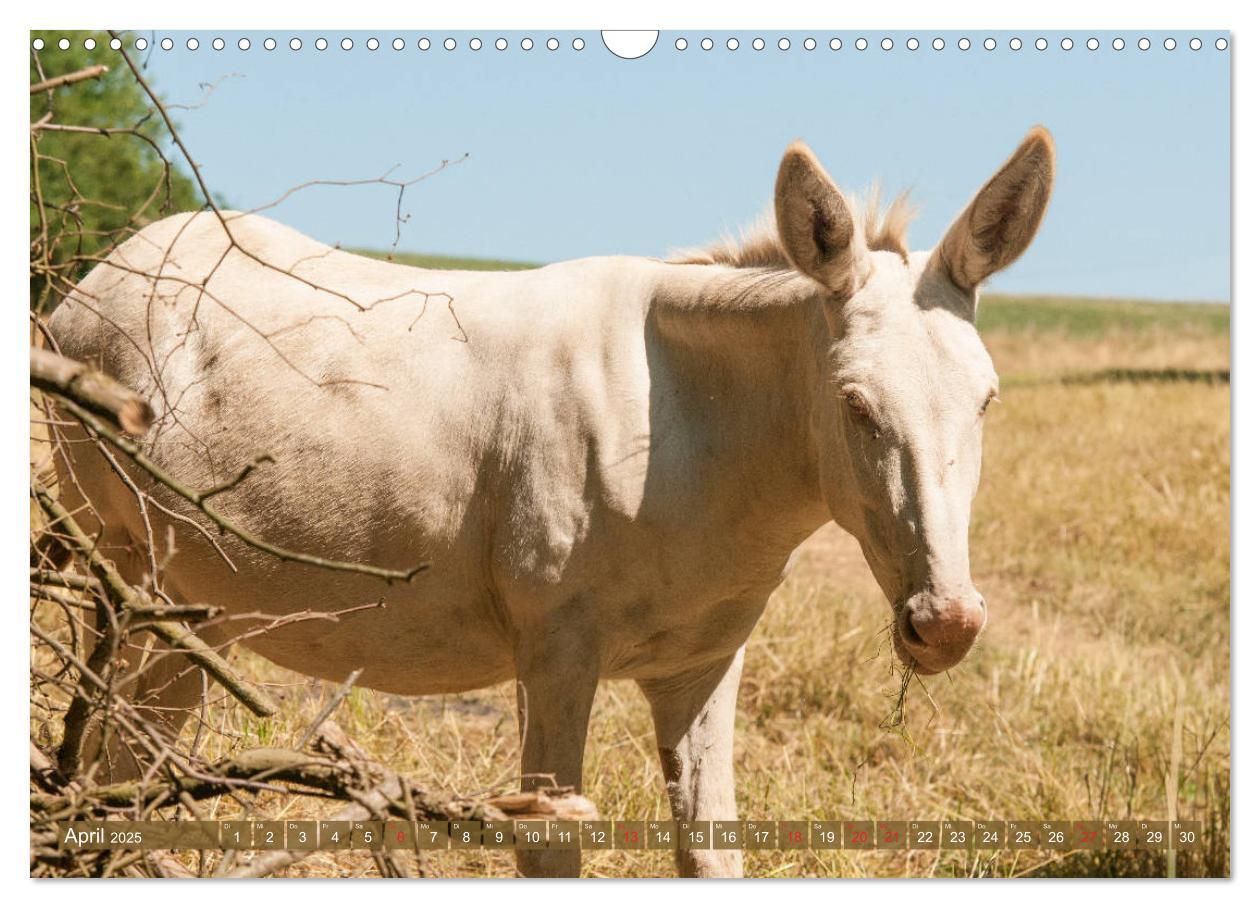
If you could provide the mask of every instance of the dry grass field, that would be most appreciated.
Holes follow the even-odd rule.
[[[890,613],[853,541],[831,525],[808,541],[798,567],[776,594],[750,642],[739,707],[735,762],[742,819],[1108,819],[1177,817],[1204,821],[1206,849],[1177,861],[1177,875],[1228,875],[1230,868],[1230,454],[1229,317],[1226,307],[992,298],[983,303],[982,330],[1002,376],[1001,404],[991,410],[985,440],[985,466],[972,529],[973,574],[990,605],[989,627],[973,654],[951,673],[911,683],[902,712],[895,711],[900,679],[885,635]],[[356,690],[335,714],[342,726],[382,760],[438,788],[466,793],[514,787],[518,753],[511,685],[464,695],[407,699]],[[1164,856],[1137,852],[952,852],[748,851],[746,874],[777,877],[1165,875],[1170,869]],[[587,749],[587,793],[609,819],[668,818],[648,712],[633,683],[608,683],[598,693]],[[241,746],[294,744],[335,688],[290,674],[240,651],[232,659],[248,676],[271,683],[287,705],[283,719],[259,721],[241,709],[212,706],[203,748],[210,755]],[[593,876],[673,876],[672,858],[663,852],[589,852],[583,872]],[[423,870],[435,876],[512,875],[509,852],[430,853]],[[291,876],[375,875],[370,859],[344,852],[318,854],[289,870]],[[267,804],[279,817],[312,819],[332,810],[316,800]],[[216,807],[223,818],[238,810],[226,799]]]

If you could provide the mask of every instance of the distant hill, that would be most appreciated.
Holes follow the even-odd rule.
[[[1113,329],[1132,331],[1160,330],[1173,332],[1184,329],[1197,334],[1228,335],[1230,328],[1230,306],[1220,303],[1189,303],[1036,295],[1010,295],[994,293],[982,295],[977,323],[981,331],[996,329],[1038,332],[1061,332],[1071,336],[1095,336]]]

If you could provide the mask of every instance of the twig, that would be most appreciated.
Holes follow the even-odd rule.
[[[364,669],[359,668],[353,671],[346,679],[321,711],[296,746],[300,749],[304,748],[323,723],[336,709],[349,693]]]
[[[105,65],[95,65],[80,70],[43,80],[30,85],[30,94],[35,94],[86,80],[98,78],[109,71],[109,67]]]

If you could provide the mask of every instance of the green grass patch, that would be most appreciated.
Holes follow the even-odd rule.
[[[391,252],[376,250],[353,249],[347,250],[356,254],[414,267],[439,270],[508,271],[528,270],[540,267],[538,263],[531,263],[492,259],[437,255],[409,252]]]
[[[1159,331],[1228,336],[1230,323],[1230,306],[1218,303],[1180,303],[1056,296],[984,294],[979,307],[978,326],[982,332],[993,330],[1024,331],[1035,333],[1061,333],[1071,337],[1095,337],[1114,331]]]

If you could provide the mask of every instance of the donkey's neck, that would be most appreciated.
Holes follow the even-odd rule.
[[[830,518],[820,487],[817,432],[820,380],[830,340],[815,283],[793,272],[752,270],[706,265],[670,265],[657,286],[647,325],[651,369],[667,379],[678,410],[690,423],[689,434],[702,441],[704,480],[725,485],[731,529],[777,548],[790,550]]]

